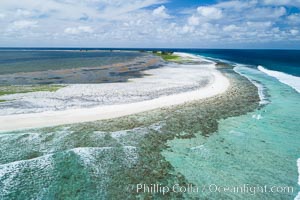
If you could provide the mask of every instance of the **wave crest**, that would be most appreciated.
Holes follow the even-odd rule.
[[[295,76],[281,72],[277,71],[270,70],[265,68],[264,67],[259,65],[257,69],[264,73],[279,80],[281,82],[287,85],[288,85],[293,88],[299,93],[300,93],[300,77]]]

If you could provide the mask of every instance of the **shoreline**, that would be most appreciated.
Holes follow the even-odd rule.
[[[197,100],[204,99],[223,93],[230,87],[230,81],[220,72],[215,68],[210,70],[211,80],[208,85],[192,91],[163,96],[149,100],[142,101],[131,103],[99,106],[88,108],[82,108],[70,109],[59,111],[47,111],[39,113],[17,114],[4,116],[0,116],[0,132],[5,132],[21,130],[54,126],[69,124],[86,122],[116,118],[139,113],[156,109],[178,105]],[[175,53],[181,57],[200,61],[206,60],[191,54],[180,53]]]

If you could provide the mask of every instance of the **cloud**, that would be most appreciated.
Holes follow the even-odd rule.
[[[77,27],[69,27],[64,30],[64,33],[68,34],[72,34],[76,35],[86,33],[92,33],[95,31],[89,26],[79,26]]]
[[[300,7],[300,0],[263,0],[263,3],[267,5],[274,5],[291,6]]]
[[[195,15],[192,15],[192,16],[188,18],[188,24],[194,26],[196,26],[200,24],[200,20],[198,16],[197,18]]]
[[[219,9],[215,7],[201,6],[197,8],[197,10],[199,14],[207,19],[221,19],[222,17],[222,10]]]
[[[153,5],[161,4],[166,0],[128,0],[124,1],[120,0],[45,0],[41,1],[31,0],[1,0],[0,4],[2,9],[14,14],[16,9],[21,9],[24,11],[38,11],[34,13],[37,15],[46,14],[58,19],[71,19],[75,20],[79,19],[83,16],[88,15],[89,18],[98,19],[112,20],[118,18],[122,15],[131,12]]]
[[[17,9],[17,11],[15,13],[16,16],[19,17],[27,17],[32,15],[33,13],[27,10],[21,9]]]
[[[215,5],[215,7],[222,9],[230,10],[234,10],[240,12],[240,11],[244,11],[245,9],[250,8],[256,5],[256,1],[246,1],[232,0],[234,1],[229,1],[221,2]]]
[[[11,28],[15,30],[25,29],[37,27],[37,23],[38,23],[37,21],[25,20],[18,20],[20,21],[15,21],[11,24]]]
[[[300,32],[298,31],[299,30],[294,29],[290,30],[290,33],[294,36],[298,34]]]
[[[181,32],[184,34],[188,33],[192,33],[193,32],[195,28],[191,26],[185,25],[184,27],[183,25]]]
[[[268,29],[272,26],[272,22],[268,21],[258,22],[252,22],[250,21],[245,23],[249,26],[248,27],[256,29]]]
[[[272,7],[264,7],[262,8],[253,8],[249,10],[248,14],[246,14],[246,17],[249,19],[277,19],[286,14],[286,9],[283,7],[274,8]]]
[[[5,14],[1,13],[0,14],[0,19],[3,19],[7,16]]]
[[[296,14],[289,15],[287,18],[289,23],[294,24],[300,24],[300,16],[297,12]]]
[[[179,47],[215,47],[224,44],[228,45],[257,43],[262,45],[267,42],[278,41],[282,42],[295,41],[294,45],[299,44],[300,38],[299,28],[300,20],[299,10],[294,8],[299,0],[284,0],[280,1],[262,0],[251,0],[247,1],[237,0],[219,0],[215,3],[208,3],[204,4],[199,1],[191,6],[179,7],[175,1],[172,6],[172,0],[168,0],[168,5],[166,0],[50,0],[38,1],[34,0],[0,0],[0,45],[7,46],[14,44],[20,46],[26,41],[36,43],[29,46],[86,46],[151,47],[170,46]]]
[[[183,26],[186,33],[186,37],[190,37],[191,40],[197,41],[200,36],[203,41],[209,41],[210,44],[215,43],[227,43],[235,44],[239,43],[243,44],[248,43],[258,43],[263,44],[269,42],[274,42],[279,41],[284,42],[291,39],[290,35],[294,35],[292,40],[299,41],[300,35],[298,28],[290,27],[288,23],[293,24],[296,26],[300,18],[299,13],[293,14],[289,16],[287,14],[287,10],[284,6],[278,5],[267,5],[259,1],[254,0],[244,1],[232,0],[234,1],[227,1],[221,2],[207,6],[199,6],[196,11],[191,11],[186,20],[186,25]],[[189,29],[194,26],[193,30]]]
[[[170,18],[170,16],[171,15],[167,14],[166,10],[167,11],[166,7],[162,5],[163,6],[157,7],[159,8],[154,9],[152,13],[153,15],[154,16],[162,18]]]
[[[223,27],[223,30],[227,32],[229,32],[238,31],[239,29],[240,28],[233,24],[229,25],[227,25]]]

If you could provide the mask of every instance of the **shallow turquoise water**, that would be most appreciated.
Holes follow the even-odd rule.
[[[264,85],[268,94],[270,103],[255,111],[246,115],[226,119],[219,122],[219,128],[217,132],[208,137],[203,137],[200,133],[194,138],[182,140],[183,139],[177,139],[169,141],[170,149],[163,152],[163,154],[176,170],[181,173],[191,182],[200,188],[198,193],[187,193],[186,196],[196,196],[212,198],[247,199],[293,199],[297,194],[300,189],[297,183],[298,179],[297,160],[300,156],[300,136],[299,132],[300,112],[300,94],[288,86],[281,83],[257,70],[244,67],[237,67],[236,70],[240,73]],[[208,187],[212,184],[229,187],[231,186],[238,187],[248,183],[251,186],[262,186],[267,185],[268,188],[275,186],[289,186],[293,187],[293,192],[272,193],[272,192],[261,193],[239,192],[214,192],[216,186]]]

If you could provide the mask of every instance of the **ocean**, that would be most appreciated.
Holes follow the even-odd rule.
[[[223,113],[221,104],[215,104],[210,108],[200,105],[188,109],[180,108],[165,116],[160,113],[148,113],[141,117],[136,117],[93,123],[87,123],[0,134],[0,152],[11,152],[0,154],[0,187],[2,183],[4,188],[0,192],[0,197],[20,197],[36,196],[53,199],[59,195],[70,198],[83,198],[88,199],[95,196],[102,198],[119,194],[121,198],[123,193],[113,193],[112,188],[120,190],[123,183],[135,181],[139,183],[143,180],[159,180],[162,184],[183,179],[200,187],[202,192],[196,195],[208,199],[300,199],[300,138],[300,96],[299,92],[300,74],[300,51],[294,50],[229,50],[189,49],[170,49],[174,51],[190,53],[229,63],[233,66],[235,72],[248,79],[259,88],[260,104],[257,108],[242,115],[218,119],[218,123],[209,120],[208,126],[217,127],[214,132],[204,136],[200,131],[206,116],[211,117],[216,115],[205,115],[209,110],[213,113]],[[11,53],[10,61],[4,55],[2,50],[0,63],[0,74],[12,74],[21,71],[4,64],[9,61],[13,67],[19,60],[13,57],[23,53],[19,50]],[[213,191],[215,186],[224,187],[247,187],[249,192],[229,192],[225,193],[208,191],[210,186]],[[129,159],[137,158],[141,154],[142,165],[138,165]],[[34,58],[28,63],[36,63],[35,67],[28,71],[40,70],[38,63]],[[53,69],[71,68],[58,60],[59,64]],[[48,51],[45,57],[48,62],[50,55],[58,54],[62,52]],[[230,112],[232,101],[225,106],[226,112]],[[179,137],[190,132],[194,133],[194,137]],[[236,105],[239,109],[243,109],[243,99]],[[258,188],[267,186],[268,192],[261,192]],[[25,69],[24,60],[20,60],[21,68]],[[284,191],[288,186],[293,188],[291,192]],[[186,194],[186,199],[192,198],[194,194]],[[159,170],[148,170],[149,166]],[[278,189],[274,192],[270,192],[270,188]],[[156,122],[149,125],[147,120]],[[172,133],[177,136],[171,138]]]
[[[299,61],[300,57],[300,50],[252,50],[230,49],[191,49],[189,50],[183,50],[186,52],[202,55],[208,57],[225,60],[230,61],[234,63],[237,63],[254,66],[260,66],[258,65],[264,66],[271,70],[283,72],[292,75],[300,77],[300,65]]]

